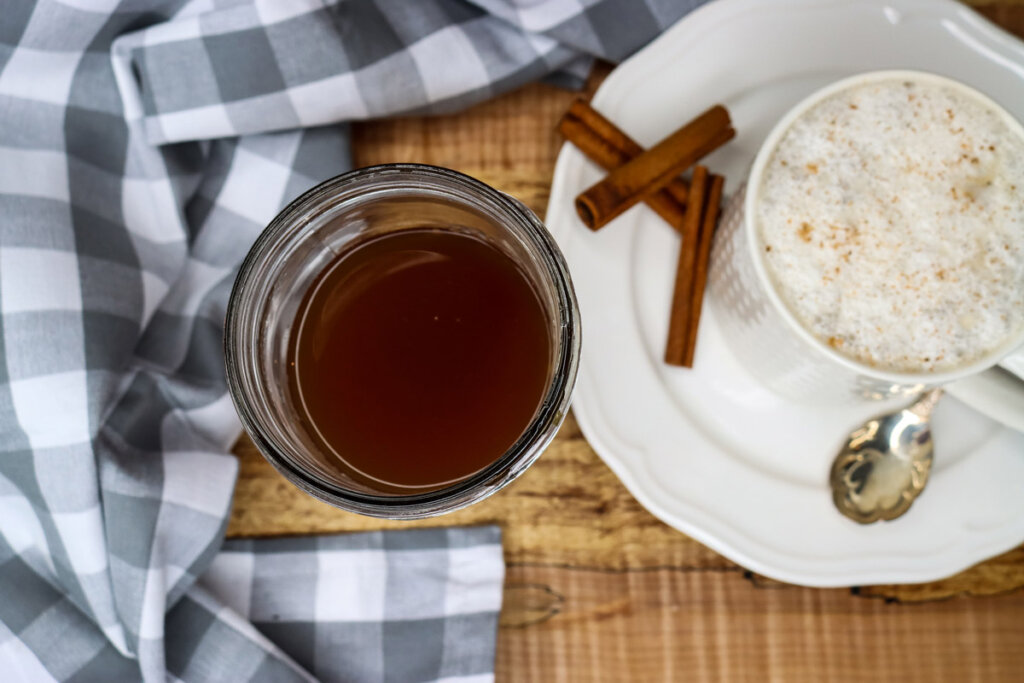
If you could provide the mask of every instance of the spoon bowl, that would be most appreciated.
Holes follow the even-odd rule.
[[[863,524],[896,519],[907,511],[926,485],[932,465],[934,447],[930,423],[931,412],[943,393],[943,389],[933,389],[920,397],[914,404],[900,411],[870,419],[851,433],[832,464],[830,480],[834,503],[839,511],[852,520]]]

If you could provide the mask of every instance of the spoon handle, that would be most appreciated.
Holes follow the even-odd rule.
[[[908,410],[923,420],[928,419],[935,406],[944,393],[944,388],[938,387],[930,390],[925,393],[906,410]]]

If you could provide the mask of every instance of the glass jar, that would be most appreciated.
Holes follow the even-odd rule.
[[[351,171],[314,187],[287,206],[261,234],[241,265],[226,311],[225,356],[229,391],[246,431],[269,462],[291,482],[314,497],[342,509],[375,517],[413,519],[450,512],[489,496],[521,475],[553,438],[567,413],[576,377],[581,344],[579,312],[568,269],[555,242],[537,217],[520,202],[470,177],[447,169],[417,164],[389,164]],[[513,259],[534,288],[549,321],[550,343],[546,394],[529,424],[515,443],[494,462],[462,480],[429,492],[394,494],[375,491],[330,463],[330,456],[304,426],[288,367],[295,319],[308,287],[338,256],[362,241],[394,231],[427,228],[474,233]]]

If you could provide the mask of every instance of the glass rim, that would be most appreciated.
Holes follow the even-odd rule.
[[[259,235],[241,263],[230,294],[225,315],[224,350],[228,391],[247,434],[269,463],[297,487],[316,498],[345,510],[381,518],[408,519],[427,517],[459,509],[487,497],[517,478],[541,453],[550,442],[567,414],[577,375],[581,345],[581,330],[579,310],[568,267],[556,243],[541,221],[521,202],[464,173],[426,164],[398,163],[370,166],[342,173],[309,189],[282,209]],[[348,190],[358,190],[359,186],[373,180],[389,181],[413,193],[424,189],[445,193],[444,183],[454,184],[485,198],[500,215],[492,217],[518,233],[541,263],[557,299],[557,319],[550,322],[556,332],[552,378],[532,420],[505,453],[480,470],[459,481],[430,491],[405,494],[376,494],[347,489],[327,481],[295,463],[264,427],[241,375],[248,369],[258,377],[253,350],[244,348],[247,331],[240,326],[242,308],[259,304],[247,296],[255,285],[252,272],[272,257],[270,252],[295,226],[296,220]],[[340,198],[337,207],[366,196],[359,192]],[[426,187],[402,184],[402,180],[425,183]],[[447,192],[461,202],[467,199]]]

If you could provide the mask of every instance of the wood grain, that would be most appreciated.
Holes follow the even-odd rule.
[[[1024,657],[1024,545],[942,581],[910,586],[877,586],[838,590],[817,590],[789,586],[752,574],[650,516],[630,495],[588,445],[571,416],[542,458],[518,481],[486,501],[449,516],[421,522],[393,523],[346,514],[313,500],[282,479],[244,438],[236,448],[242,466],[228,531],[232,537],[338,532],[400,527],[496,523],[502,527],[508,571],[497,666],[500,680],[551,681],[691,680],[706,681],[1021,681]],[[431,163],[462,170],[515,196],[543,216],[559,141],[553,126],[576,94],[535,84],[453,116],[380,121],[353,126],[354,155],[357,166],[401,160]],[[1024,35],[1024,0],[973,3],[983,13],[1018,35]],[[606,71],[597,70],[590,91]]]
[[[509,602],[532,602],[534,622],[505,623],[499,634],[498,680],[579,682],[657,681],[808,682],[874,683],[893,680],[902,683],[946,683],[1020,681],[1024,670],[1024,592],[1002,597],[943,601],[910,606],[858,598],[846,590],[755,589],[736,571],[679,572],[665,569],[640,572],[600,572],[548,567],[511,567],[507,579]]]

